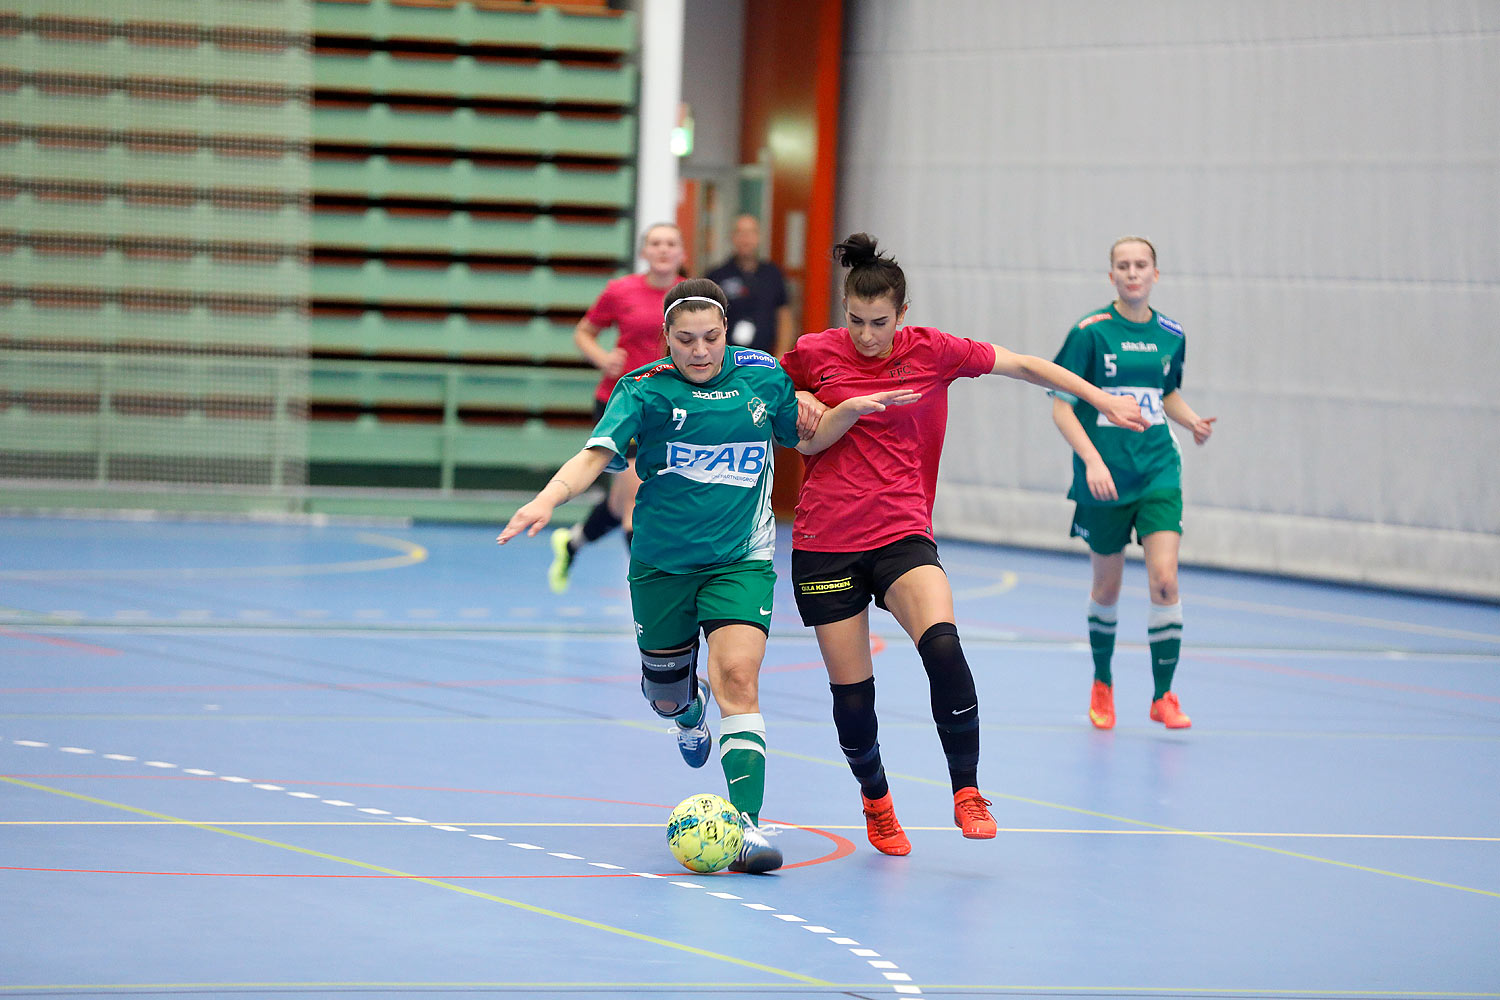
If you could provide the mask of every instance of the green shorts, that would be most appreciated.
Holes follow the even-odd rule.
[[[628,576],[639,649],[651,651],[678,649],[692,643],[701,626],[734,623],[750,624],[768,633],[776,578],[771,560],[749,560],[689,573],[668,573],[632,559]]]
[[[1181,489],[1147,495],[1129,503],[1110,505],[1076,503],[1070,536],[1083,538],[1093,552],[1103,556],[1122,552],[1131,539],[1132,528],[1138,542],[1145,536],[1158,531],[1170,531],[1182,534],[1183,503]]]

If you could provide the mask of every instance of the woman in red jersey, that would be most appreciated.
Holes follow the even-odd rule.
[[[998,829],[977,786],[979,739],[976,689],[954,622],[952,591],[933,541],[931,514],[946,424],[948,386],[958,378],[997,374],[1068,392],[1090,403],[1116,425],[1139,431],[1147,426],[1135,401],[1111,395],[1052,362],[926,327],[902,326],[908,305],[904,272],[867,234],[857,233],[834,248],[835,259],[849,268],[843,292],[847,327],[803,335],[781,361],[796,386],[830,408],[850,397],[893,388],[921,392],[920,402],[861,419],[841,440],[817,456],[807,456],[793,533],[792,580],[803,623],[815,629],[833,695],[833,716],[845,758],[859,783],[870,843],[885,854],[907,855],[911,844],[897,821],[878,746],[873,671],[869,640],[869,602],[890,611],[914,642],[929,678],[932,713],[948,764],[954,796],[954,821],[968,839],[992,839]]]
[[[661,317],[666,293],[681,280],[685,253],[681,231],[671,223],[658,223],[649,227],[642,236],[640,254],[648,270],[611,280],[575,328],[574,341],[587,360],[603,373],[595,393],[594,419],[597,423],[619,377],[665,355]],[[567,590],[572,562],[581,548],[622,524],[629,544],[632,511],[640,481],[633,468],[634,447],[626,457],[627,469],[613,476],[607,497],[594,506],[587,516],[571,528],[557,528],[551,537],[554,558],[549,570],[549,585],[557,594]],[[619,329],[615,347],[607,350],[599,342],[600,334],[611,325]]]

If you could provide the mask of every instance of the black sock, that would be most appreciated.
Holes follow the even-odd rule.
[[[574,553],[585,544],[592,542],[620,525],[621,521],[609,509],[607,500],[601,500],[589,513],[583,523],[581,541],[576,538],[570,541],[570,548]]]
[[[976,690],[972,673],[963,654],[956,625],[942,621],[930,627],[918,641],[917,648],[929,677],[931,709],[947,761],[953,790],[977,786],[977,772],[979,753],[979,726]]]
[[[878,799],[888,794],[889,788],[880,755],[877,737],[878,721],[875,709],[874,679],[872,677],[858,683],[841,685],[829,683],[833,698],[833,717],[843,753],[866,798]]]

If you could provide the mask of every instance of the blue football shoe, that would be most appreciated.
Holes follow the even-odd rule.
[[[676,736],[680,752],[689,766],[695,768],[701,768],[708,761],[712,748],[712,737],[707,720],[707,705],[711,692],[707,681],[700,677],[695,704],[698,709],[698,723],[693,726],[685,726],[679,717]],[[690,709],[683,713],[683,717],[692,714]]]

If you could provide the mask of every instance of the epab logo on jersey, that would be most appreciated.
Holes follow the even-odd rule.
[[[1167,424],[1167,410],[1161,401],[1161,390],[1153,385],[1100,385],[1111,396],[1129,396],[1140,404],[1140,416],[1145,417],[1148,424]],[[1100,413],[1100,427],[1111,427],[1110,418]]]
[[[757,486],[769,460],[768,444],[764,441],[712,444],[671,442],[666,445],[666,465],[658,475],[676,474],[697,482],[752,488]]]
[[[1162,389],[1155,387],[1123,386],[1102,387],[1104,391],[1114,395],[1134,398],[1139,405],[1142,415],[1150,425],[1166,424]],[[1112,426],[1107,417],[1101,412],[1097,420],[1098,426]]]

